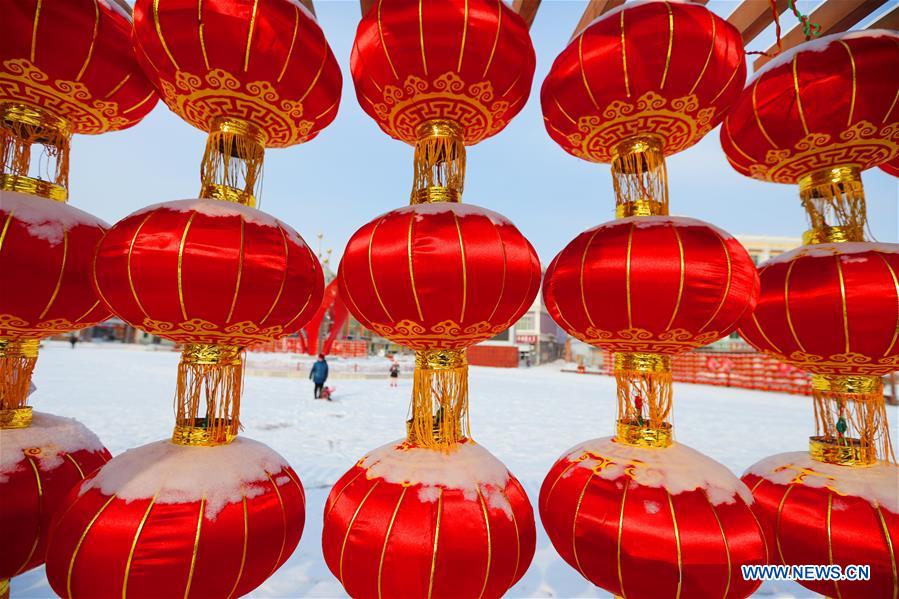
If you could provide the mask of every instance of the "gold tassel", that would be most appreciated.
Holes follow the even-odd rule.
[[[31,408],[26,405],[33,371],[37,360],[39,345],[39,339],[25,339],[17,340],[5,338],[0,338],[0,429],[13,428],[24,428],[30,425],[32,420]]]
[[[411,445],[432,449],[446,450],[470,436],[470,425],[468,419],[468,368],[465,350],[426,350],[416,352],[416,364],[413,377],[413,388],[411,408],[411,417],[407,422],[408,441]]]
[[[256,194],[261,181],[265,147],[265,137],[263,131],[251,123],[237,119],[220,118],[214,124],[208,136],[205,150],[201,165],[201,197],[235,202],[253,207],[256,203]]]
[[[879,459],[897,463],[891,443],[881,377],[867,375],[845,376],[813,375],[812,380],[816,428],[816,436],[810,438],[810,453],[814,459],[825,462],[853,466],[865,466],[873,464]]]
[[[210,446],[230,443],[237,435],[239,430],[239,412],[243,373],[243,359],[242,350],[235,346],[204,344],[187,344],[183,350],[179,365],[175,407],[176,425],[171,439],[175,444]]]
[[[810,220],[811,228],[803,234],[803,241],[806,245],[823,243],[864,241],[864,231],[866,223],[866,201],[860,171],[855,167],[836,167],[809,174],[800,179],[800,198]]]
[[[44,110],[17,103],[8,103],[0,106],[0,189],[32,194],[60,201],[67,200],[71,130],[68,122]],[[37,176],[30,176],[32,165],[32,145],[43,145],[43,155],[36,166]]]
[[[632,216],[668,215],[668,181],[662,141],[654,136],[638,136],[621,142],[613,149],[612,170],[613,185],[616,198],[616,218],[622,218]]]
[[[635,352],[620,352],[615,354],[615,376],[617,385],[618,413],[616,441],[628,444],[646,447],[666,447],[672,444],[672,427],[670,421],[672,402],[672,377],[670,356],[659,354]]]
[[[463,191],[465,174],[466,154],[461,128],[455,123],[447,120],[432,120],[421,125],[417,132],[418,138],[415,146],[413,187],[410,204],[438,202],[459,202]]]

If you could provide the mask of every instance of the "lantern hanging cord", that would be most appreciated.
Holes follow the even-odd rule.
[[[795,5],[795,0],[788,0],[788,6],[802,26],[806,42],[815,37],[819,37],[821,30],[821,25],[818,23],[812,23],[807,15],[802,14]]]
[[[453,121],[442,119],[435,119],[424,123],[418,128],[414,156],[413,186],[410,200],[411,204],[442,202],[459,202],[463,191],[466,165],[466,152],[461,127]]]
[[[447,451],[471,435],[468,408],[468,364],[465,350],[424,350],[416,352],[416,362],[413,377],[413,387],[410,417],[407,421],[408,442],[414,446]]]
[[[185,445],[215,446],[229,443],[237,436],[240,427],[239,418],[240,400],[243,383],[244,366],[242,349],[234,346],[209,344],[188,344],[184,347],[178,369],[178,378],[174,404],[176,423],[172,438],[173,443]]]

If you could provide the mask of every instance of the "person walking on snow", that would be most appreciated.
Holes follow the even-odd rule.
[[[390,388],[397,387],[397,381],[400,367],[396,359],[393,359],[389,370],[390,384]]]
[[[322,390],[328,376],[328,366],[324,354],[319,354],[318,359],[312,366],[309,377],[314,382],[314,399],[321,399]]]

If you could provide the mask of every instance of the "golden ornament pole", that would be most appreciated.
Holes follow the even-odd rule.
[[[207,138],[206,146],[201,164],[201,197],[229,201],[249,206],[255,208],[257,191],[261,180],[265,148],[265,134],[262,129],[244,120],[232,118],[217,118]]]

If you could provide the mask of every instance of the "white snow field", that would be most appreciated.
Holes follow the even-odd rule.
[[[278,376],[247,376],[241,415],[245,436],[266,443],[286,458],[302,479],[308,497],[306,528],[299,547],[285,565],[251,595],[257,597],[345,597],[343,589],[327,569],[321,551],[322,510],[331,485],[365,453],[403,435],[412,379],[400,378],[398,388],[389,389],[386,360],[375,358],[363,370],[384,372],[384,378],[352,379],[331,378],[327,384],[336,388],[333,403],[312,399],[312,385],[307,379]],[[556,365],[524,369],[471,368],[470,397],[473,438],[504,462],[520,480],[535,506],[543,476],[562,453],[580,442],[612,434],[615,408],[614,381],[607,376],[561,373]],[[35,410],[77,418],[95,432],[115,456],[126,449],[171,436],[173,418],[172,402],[178,353],[117,344],[81,343],[73,351],[67,343],[47,342],[41,352],[34,378],[37,389],[30,399]],[[677,383],[675,389],[676,439],[721,462],[738,475],[754,462],[772,454],[805,449],[813,424],[810,398],[761,392]],[[537,551],[529,571],[507,597],[605,597],[609,596],[583,579],[557,555],[537,519]],[[41,567],[12,580],[12,597],[53,597]],[[813,595],[796,584],[779,582],[763,584],[757,596],[806,597]],[[888,407],[895,438],[897,409]],[[348,370],[332,359],[332,371]],[[283,360],[270,354],[250,359]]]

